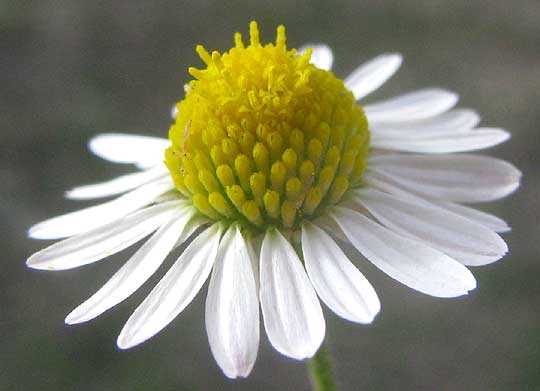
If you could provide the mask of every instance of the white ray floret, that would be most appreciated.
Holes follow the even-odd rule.
[[[121,176],[106,182],[81,186],[77,187],[66,192],[66,197],[70,199],[79,199],[77,200],[93,199],[105,197],[121,194],[134,189],[147,183],[161,178],[167,176],[168,172],[165,166],[157,166],[157,167],[140,172],[133,173]]]
[[[322,301],[333,311],[338,315],[348,320],[361,323],[371,323],[380,309],[380,303],[375,291],[369,282],[349,260],[340,248],[326,232],[309,222],[305,222],[302,226],[302,248],[306,270],[311,281]]]
[[[374,124],[378,122],[390,123],[395,122],[418,120],[429,118],[443,113],[455,106],[458,100],[458,95],[453,92],[441,89],[432,88],[430,89],[424,89],[404,94],[384,101],[378,102],[364,106],[365,112],[369,123]]]
[[[469,131],[479,124],[480,118],[478,114],[472,110],[462,109],[455,109],[431,118],[420,120],[391,123],[375,123],[371,128],[373,140],[386,139],[398,139],[402,138],[413,139],[420,139],[431,138],[444,135],[450,136],[469,132]]]
[[[502,233],[510,231],[511,229],[507,223],[503,220],[491,214],[469,207],[454,202],[444,201],[440,201],[436,204],[450,211],[463,217],[473,221],[479,224],[487,227],[498,233]]]
[[[514,166],[502,160],[486,156],[459,154],[461,155],[439,155],[435,156],[417,155],[392,155],[378,156],[369,160],[370,170],[384,175],[404,188],[429,197],[460,202],[481,202],[495,200],[506,196],[514,191],[519,185],[521,174]]]
[[[463,152],[473,151],[493,147],[508,140],[510,136],[509,133],[502,129],[492,128],[478,128],[468,132],[461,132],[457,134],[446,134],[444,133],[430,137],[415,138],[399,137],[385,137],[375,138],[372,143],[373,147],[384,149],[406,152],[411,152],[433,154],[441,154]]]
[[[344,82],[347,88],[352,92],[356,99],[361,99],[378,88],[388,80],[399,68],[403,59],[399,53],[385,53],[361,65],[346,78]]]
[[[266,232],[262,245],[260,259],[260,298],[265,328],[270,341],[276,350],[285,355],[297,359],[302,359],[311,357],[315,354],[322,342],[325,332],[325,323],[320,305],[315,292],[295,251],[287,239],[276,229],[271,229]]]
[[[116,163],[127,163],[134,164],[142,168],[148,168],[162,163],[165,150],[169,145],[168,139],[155,137],[117,133],[105,133],[92,138],[89,143],[89,149],[98,156],[106,160]]]
[[[256,283],[251,256],[247,243],[237,226],[232,226],[226,233],[221,241],[208,289],[205,314],[206,328],[210,345],[213,355],[225,374],[228,378],[245,377],[250,373],[256,359],[259,342],[259,306]]]

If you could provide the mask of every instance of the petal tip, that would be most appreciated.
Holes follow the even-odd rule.
[[[35,269],[39,269],[39,266],[37,261],[31,256],[31,257],[26,260],[26,263],[25,263],[28,268]]]
[[[64,198],[74,200],[80,199],[85,197],[81,197],[79,193],[76,189],[71,189],[64,192]]]
[[[497,232],[500,233],[507,233],[512,231],[512,227],[509,224],[505,223],[499,227]]]
[[[474,290],[477,286],[477,282],[473,274],[469,270],[469,275],[465,282],[465,288],[467,291],[467,293]]]
[[[223,373],[227,378],[232,379],[243,378],[247,378],[251,372],[252,370],[253,365],[247,365],[249,366],[234,368],[235,369],[229,368],[230,369],[221,368]]]
[[[117,339],[116,344],[121,350],[125,350],[130,349],[148,340],[151,336],[146,335],[139,330],[141,329],[134,329],[132,326],[131,328],[129,319],[124,327],[121,331]]]
[[[87,199],[86,195],[82,192],[75,188],[73,189],[71,189],[64,192],[64,198],[74,200],[78,200]]]
[[[122,332],[118,337],[116,343],[118,348],[122,350],[126,350],[131,348],[138,344],[133,342],[132,338],[127,338]]]
[[[64,320],[64,323],[67,325],[72,325],[77,324],[82,322],[78,321],[77,322],[76,315],[72,314],[74,313],[72,312],[68,314]]]
[[[390,60],[393,61],[396,67],[400,66],[403,62],[403,58],[404,59],[402,54],[398,52],[391,52],[387,53],[387,55]]]
[[[34,239],[42,239],[42,234],[43,234],[40,230],[39,224],[38,224],[31,227],[27,230],[27,236]]]
[[[88,321],[92,319],[91,317],[86,316],[87,314],[82,310],[80,306],[73,310],[65,317],[64,322],[67,325],[73,325],[83,323]]]
[[[46,226],[42,223],[38,223],[28,229],[27,234],[29,238],[41,240],[46,240],[57,239],[65,237],[62,233],[55,232]]]
[[[36,270],[44,270],[51,271],[58,270],[49,262],[43,262],[39,257],[35,257],[40,253],[36,253],[28,258],[26,262],[26,266],[29,268]]]
[[[377,317],[379,313],[379,311],[375,312],[374,312],[367,314],[359,315],[353,318],[352,317],[346,320],[348,320],[352,322],[361,324],[366,325],[373,323]]]

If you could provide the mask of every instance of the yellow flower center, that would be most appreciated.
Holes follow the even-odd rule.
[[[178,113],[168,135],[172,145],[166,150],[165,161],[178,190],[188,198],[201,213],[214,220],[229,220],[260,228],[270,225],[293,229],[302,219],[315,217],[327,207],[338,202],[349,188],[359,185],[365,167],[369,141],[368,124],[362,109],[356,102],[352,94],[332,72],[319,69],[310,63],[311,49],[300,55],[295,49],[287,49],[284,26],[278,26],[275,44],[261,45],[257,23],[250,22],[250,44],[245,47],[240,33],[235,33],[235,46],[223,54],[215,51],[210,54],[200,45],[195,49],[207,67],[203,69],[189,68],[189,73],[195,78],[187,85],[185,98],[177,104]]]

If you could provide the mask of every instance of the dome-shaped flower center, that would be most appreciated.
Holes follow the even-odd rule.
[[[216,52],[209,53],[200,45],[196,51],[206,65],[205,69],[190,68],[189,73],[196,79],[189,82],[184,99],[177,104],[178,113],[168,135],[172,144],[166,152],[165,160],[178,190],[192,200],[194,206],[203,214],[214,220],[236,220],[260,228],[272,224],[290,229],[304,218],[313,218],[328,206],[337,203],[348,189],[358,185],[365,166],[369,140],[369,133],[365,116],[352,94],[331,72],[319,69],[310,63],[311,50],[299,55],[295,49],[287,50],[284,26],[278,26],[276,44],[260,44],[257,24],[253,21],[250,25],[250,46],[245,46],[239,32],[235,36],[235,47],[223,54]]]

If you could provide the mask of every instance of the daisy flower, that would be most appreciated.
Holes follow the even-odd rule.
[[[521,173],[507,162],[492,157],[463,153],[492,147],[510,138],[506,130],[478,126],[481,117],[471,109],[454,109],[459,96],[441,88],[422,89],[378,102],[363,105],[362,99],[386,82],[402,64],[401,54],[385,53],[363,64],[342,81],[331,72],[332,52],[325,45],[314,45],[298,50],[287,48],[284,26],[278,27],[275,43],[261,44],[257,23],[251,22],[248,45],[237,32],[233,48],[222,54],[196,46],[204,67],[188,69],[193,79],[186,84],[184,98],[175,106],[168,139],[121,134],[102,134],[90,140],[89,149],[109,162],[134,164],[140,171],[97,184],[78,187],[66,193],[68,198],[85,200],[120,195],[104,203],[40,222],[28,231],[33,239],[64,239],[30,256],[26,264],[33,269],[66,270],[99,261],[150,236],[105,285],[67,316],[66,324],[86,323],[129,297],[158,270],[168,255],[184,243],[189,243],[164,276],[129,318],[116,341],[121,350],[133,347],[156,335],[186,308],[209,278],[204,319],[211,351],[226,377],[248,376],[255,362],[259,343],[259,307],[270,343],[282,354],[297,359],[313,357],[325,337],[325,322],[320,301],[341,318],[364,324],[372,322],[381,308],[375,290],[339,247],[349,242],[367,260],[395,280],[415,290],[436,297],[458,297],[476,288],[476,281],[468,267],[494,263],[508,251],[499,234],[510,229],[501,219],[463,204],[491,201],[508,195],[518,187]]]

